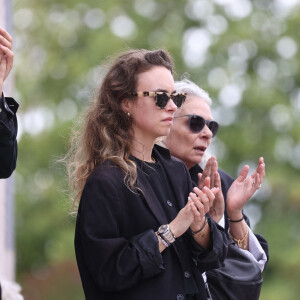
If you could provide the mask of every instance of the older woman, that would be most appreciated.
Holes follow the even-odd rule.
[[[188,171],[182,162],[171,157],[168,150],[154,145],[156,139],[169,133],[177,107],[181,106],[185,99],[185,93],[175,93],[172,60],[166,51],[131,50],[121,55],[112,64],[102,82],[97,99],[89,106],[84,118],[84,123],[75,137],[70,152],[69,161],[70,181],[77,194],[74,204],[79,203],[75,236],[75,244],[76,256],[86,299],[130,299],[134,300],[161,299],[206,299],[204,284],[201,275],[202,271],[220,266],[226,255],[227,249],[227,237],[206,214],[214,199],[218,188],[193,188]]]
[[[249,170],[249,166],[244,166],[241,171],[238,178],[234,181],[232,177],[223,171],[218,169],[217,163],[215,157],[210,157],[207,161],[207,150],[213,137],[217,134],[218,128],[218,124],[212,117],[210,107],[212,101],[207,93],[192,82],[186,79],[175,83],[176,91],[187,93],[187,98],[185,102],[177,111],[174,118],[175,120],[169,134],[163,142],[170,151],[172,155],[182,160],[186,165],[189,170],[192,179],[195,185],[198,185],[198,178],[200,187],[202,187],[208,175],[211,179],[211,186],[215,186],[222,187],[222,192],[217,193],[216,198],[210,210],[210,214],[214,220],[225,228],[237,243],[239,247],[248,250],[256,260],[262,271],[267,260],[268,250],[267,242],[259,235],[254,235],[249,227],[249,221],[242,211],[244,206],[261,184],[265,173],[265,165],[262,157],[258,161],[258,166],[251,176],[247,177]]]

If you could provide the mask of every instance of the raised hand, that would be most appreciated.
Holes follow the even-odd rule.
[[[216,193],[214,202],[209,211],[210,215],[214,220],[214,221],[218,223],[221,219],[224,213],[225,206],[224,197],[222,193],[221,186],[221,181],[220,176],[218,172],[218,164],[215,157],[213,156],[208,160],[204,170],[203,169],[202,175],[200,172],[198,175],[198,186],[201,190],[204,186],[206,186],[210,188],[214,188],[214,187],[219,189],[219,192]],[[207,182],[207,178],[210,178],[210,183],[208,186]]]
[[[205,180],[208,176],[210,179],[210,188],[216,187],[215,186],[215,179],[214,177],[217,172],[218,168],[218,165],[215,157],[213,156],[209,158],[203,171],[201,175],[201,173],[198,174],[198,185],[199,189],[202,189],[205,184]]]
[[[0,97],[2,93],[2,88],[4,80],[6,79],[9,73],[13,66],[13,59],[14,55],[12,51],[12,38],[9,34],[4,28],[0,27]]]
[[[258,161],[257,167],[253,173],[247,178],[250,169],[248,165],[245,165],[240,172],[239,176],[233,183],[227,193],[227,211],[229,219],[239,219],[241,216],[242,210],[244,206],[253,195],[255,191],[259,188],[262,182],[265,175],[265,165],[263,157],[260,157]]]

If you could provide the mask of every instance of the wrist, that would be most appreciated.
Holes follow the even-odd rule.
[[[211,209],[209,213],[211,218],[217,223],[219,223],[222,218],[224,214],[224,210],[222,211],[219,210],[218,212],[216,209]]]
[[[162,244],[163,246],[163,248],[162,251],[165,247],[166,249],[169,245],[157,232],[155,233],[158,239]]]
[[[239,248],[246,249],[248,248],[248,243],[249,237],[248,239],[249,233],[249,229],[247,226],[246,229],[245,233],[242,234],[240,238],[238,238],[234,235],[232,233],[230,228],[228,232],[232,240],[236,242]]]
[[[169,228],[174,236],[177,238],[180,236],[181,236],[182,232],[181,234],[177,229],[176,224],[172,221],[173,222],[169,223]]]
[[[206,216],[205,215],[204,220],[201,226],[196,229],[193,226],[193,229],[191,225],[190,229],[192,234],[193,235],[197,234],[203,231],[206,226],[208,222],[208,220]]]
[[[241,210],[239,210],[231,211],[227,210],[227,215],[230,220],[238,220],[242,218],[243,218],[243,214]]]
[[[244,216],[240,217],[242,218],[236,219],[232,219],[228,218],[229,222],[234,223],[239,223],[243,221],[244,220]]]
[[[165,241],[166,243],[165,245],[169,246],[173,243],[175,242],[175,236],[170,227],[169,224],[164,224],[166,225],[161,225],[158,229],[157,233],[161,239]]]

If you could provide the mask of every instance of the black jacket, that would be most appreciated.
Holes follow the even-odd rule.
[[[226,205],[227,193],[230,187],[234,181],[235,179],[227,173],[226,172],[219,169],[218,172],[220,176],[221,180],[221,187],[225,202],[225,210],[224,214],[225,220],[225,231],[228,232],[229,227],[229,223],[227,214]],[[197,174],[203,172],[202,168],[197,164],[192,168],[189,171],[194,185],[197,185],[198,179]],[[264,269],[265,269],[269,260],[269,253],[268,244],[266,240],[259,234],[255,234],[256,237],[261,245],[267,256],[267,262],[265,265]],[[248,217],[243,213],[244,218],[250,228],[250,221]]]
[[[16,115],[17,110],[19,105],[13,98],[6,97],[5,99],[3,96],[0,99],[0,178],[9,178],[16,167],[17,155],[18,148],[16,139],[18,127]]]
[[[158,247],[158,241],[155,233],[160,225],[170,223],[143,172],[137,165],[138,177],[137,183],[143,194],[139,191],[131,192],[124,183],[124,173],[117,167],[107,162],[94,170],[88,179],[84,188],[78,211],[75,236],[75,244],[76,256],[86,299],[91,300],[114,300],[118,299],[143,300],[185,299],[185,290],[193,291],[198,294],[192,299],[206,299],[201,273],[206,270],[219,267],[227,254],[227,238],[225,232],[214,222],[209,220],[211,231],[211,246],[209,250],[205,250],[195,243],[189,231],[177,239],[171,246],[160,253]],[[171,183],[171,187],[177,196],[175,200],[180,210],[185,205],[189,193],[192,189],[192,184],[188,171],[183,163],[179,160],[171,157],[168,150],[155,145],[153,152],[155,158],[161,162]]]

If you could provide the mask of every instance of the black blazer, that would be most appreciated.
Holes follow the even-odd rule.
[[[138,179],[138,186],[143,192],[129,190],[124,183],[124,173],[110,162],[106,162],[94,170],[87,181],[82,194],[77,217],[75,236],[75,248],[77,261],[86,298],[90,300],[102,300],[129,299],[133,300],[172,299],[184,299],[186,289],[198,294],[195,299],[205,299],[205,291],[201,274],[205,270],[219,267],[227,254],[227,238],[225,232],[216,225],[213,221],[209,220],[211,231],[211,248],[207,251],[196,244],[188,231],[176,240],[171,246],[160,253],[158,247],[158,241],[155,233],[160,225],[169,223],[160,203],[148,182],[142,170],[137,165]],[[180,209],[185,205],[189,193],[192,189],[192,184],[188,171],[183,163],[179,160],[171,157],[168,150],[155,145],[153,152],[155,158],[161,162],[171,183],[177,199],[165,199],[165,201],[175,201]]]
[[[17,154],[18,148],[16,139],[18,127],[16,115],[17,110],[19,105],[13,98],[4,98],[3,95],[0,99],[0,178],[8,178],[16,168]]]
[[[230,187],[234,181],[235,179],[227,173],[225,171],[218,169],[218,172],[220,176],[221,180],[221,184],[222,192],[224,197],[225,205],[225,210],[224,214],[225,220],[225,231],[228,232],[229,227],[229,223],[227,213],[226,205],[227,193]],[[269,250],[267,241],[259,234],[255,234],[255,235],[262,247],[265,252],[267,257],[267,261],[264,268],[265,269],[269,260]],[[197,185],[198,179],[197,174],[203,172],[202,168],[197,164],[192,168],[190,170],[190,174],[194,185]],[[244,218],[250,228],[250,221],[248,217],[243,213]]]

